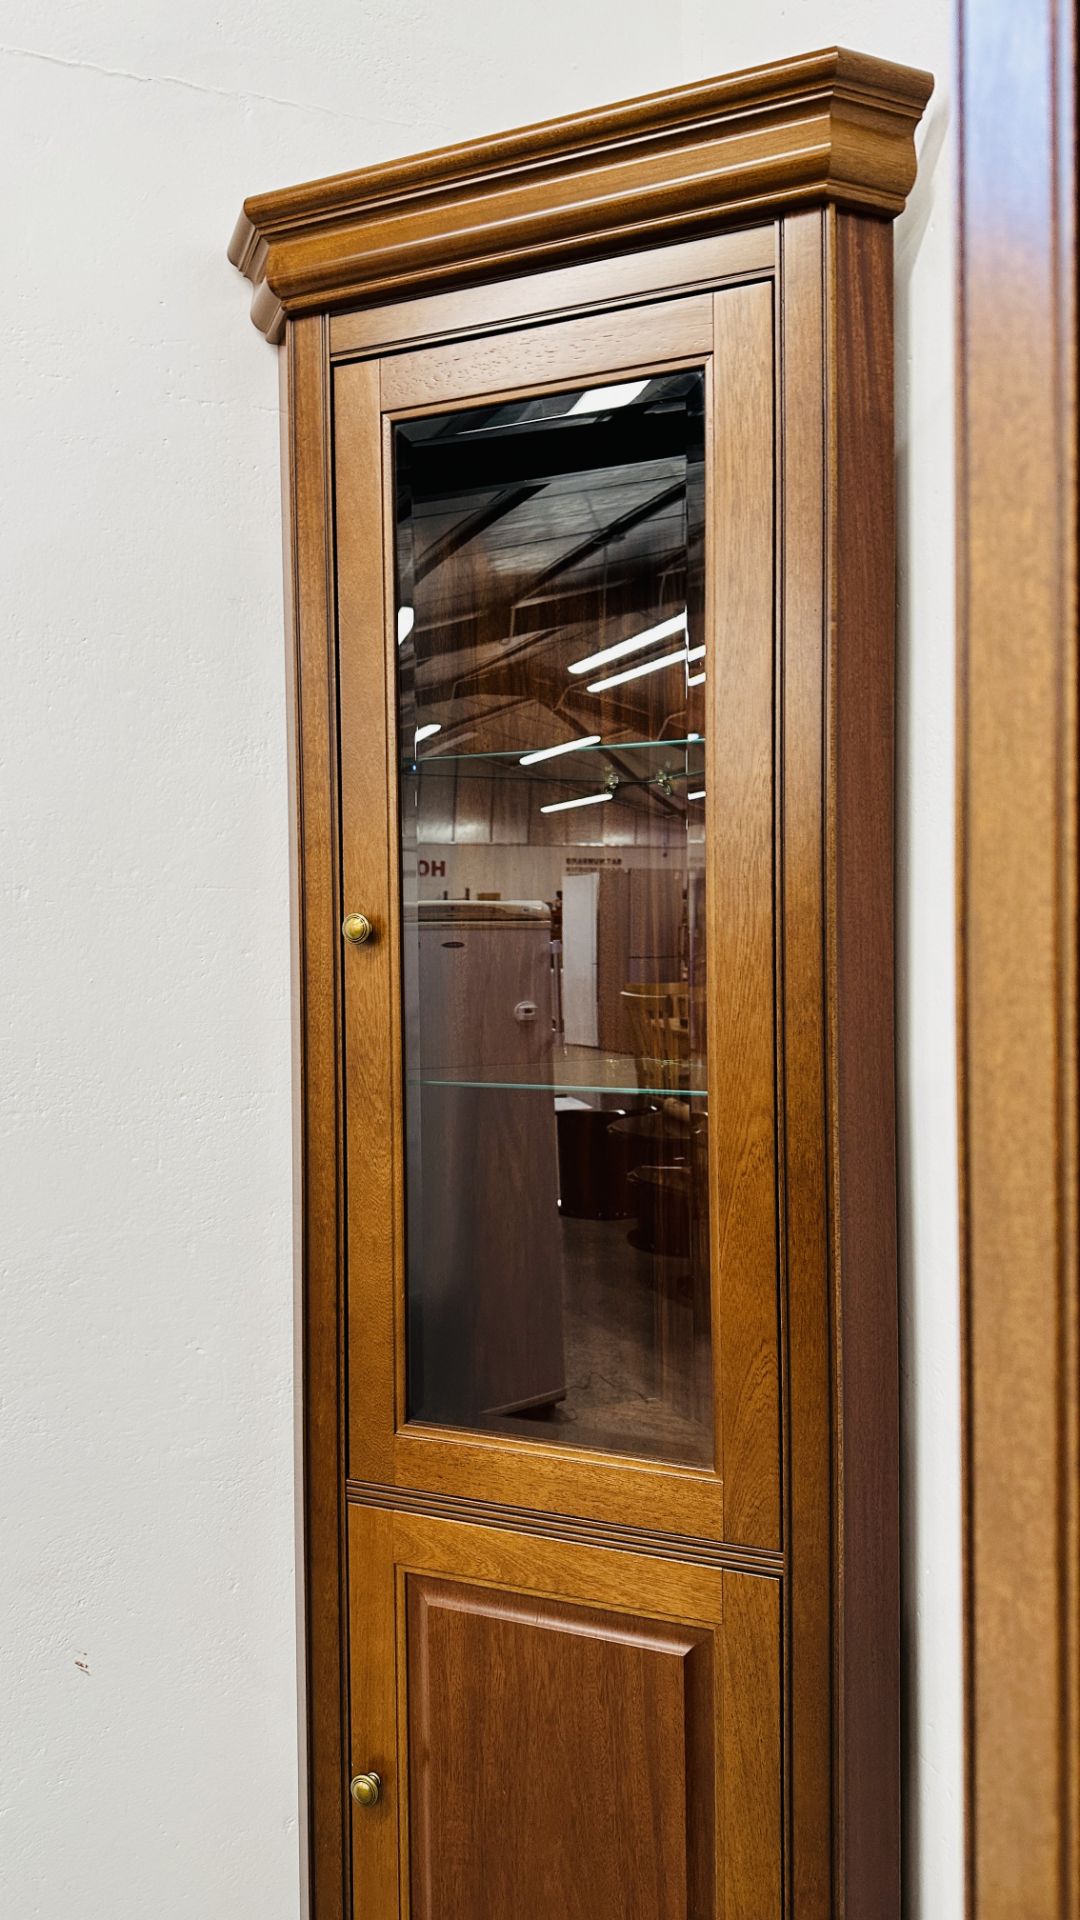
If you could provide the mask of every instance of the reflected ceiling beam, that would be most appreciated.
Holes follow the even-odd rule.
[[[584,416],[562,416],[493,432],[455,433],[409,443],[405,457],[414,498],[425,506],[456,495],[533,480],[642,467],[650,462],[684,460],[689,444],[700,432],[700,421],[689,418],[683,407],[665,409],[631,408],[603,422]]]
[[[685,495],[686,483],[682,480],[663,488],[572,546],[555,561],[522,585],[518,584],[504,599],[494,600],[479,619],[476,638],[479,645],[504,636],[513,611],[519,603],[526,602],[577,566],[673,506]],[[486,662],[465,679],[480,678],[511,662],[535,643],[536,635],[530,632],[504,646],[499,660]]]
[[[414,584],[424,578],[474,539],[544,490],[546,481],[510,489],[500,494],[433,541],[414,566]]]
[[[680,480],[613,520],[573,547],[534,579],[527,590],[528,595],[534,594],[576,565],[589,558],[610,542],[619,539],[682,498],[686,492],[686,480]]]

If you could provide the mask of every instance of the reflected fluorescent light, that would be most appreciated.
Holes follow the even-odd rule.
[[[415,622],[415,612],[412,606],[404,605],[399,608],[397,616],[397,640],[399,645],[403,644],[413,629]]]
[[[629,404],[639,397],[649,383],[649,378],[590,389],[581,394],[568,411],[569,415],[612,410]]]
[[[433,736],[442,730],[441,723],[428,723],[416,729],[414,737],[414,745],[418,746],[423,741]]]
[[[519,762],[520,766],[528,766],[544,760],[581,749],[598,745],[601,739],[600,735],[591,735],[568,741],[543,749],[532,751],[520,757]]]
[[[687,799],[692,801],[697,800],[702,800],[706,797],[706,793],[704,789],[692,791],[687,793]]]
[[[588,795],[555,803],[546,804],[539,809],[540,813],[547,814],[608,802],[615,798],[612,792],[606,791],[598,794]]]
[[[685,608],[681,613],[569,665],[569,673],[580,674],[642,649],[657,641],[667,638],[687,629],[687,614]]]
[[[703,671],[694,675],[688,676],[687,682],[687,686],[696,686],[704,683],[707,675]]]
[[[691,732],[686,736],[687,742],[695,742],[700,741],[702,737],[699,733]]]
[[[704,645],[691,649],[680,649],[653,661],[642,663],[587,684],[586,691],[594,693],[637,679],[677,663],[682,664],[703,658],[706,650]],[[687,684],[696,684],[705,677],[704,673],[688,678]]]

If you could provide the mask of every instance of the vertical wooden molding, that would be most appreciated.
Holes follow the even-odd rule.
[[[710,957],[709,1076],[718,1115],[711,1128],[714,1325],[722,1389],[718,1407],[726,1539],[781,1547],[780,1422],[777,1291],[762,1287],[761,1274],[775,1272],[777,1235],[774,994],[774,581],[775,577],[773,287],[763,282],[714,295],[713,421],[710,450],[710,618],[713,623],[706,811],[708,952]]]
[[[787,1725],[790,1903],[800,1920],[831,1920],[833,1767],[832,1622],[833,1607],[831,1457],[821,1438],[831,1430],[831,1323],[828,1300],[828,1244],[821,1143],[826,1111],[823,844],[824,585],[823,566],[826,469],[825,394],[824,213],[818,209],[780,222],[781,263],[778,350],[781,509],[779,755],[781,772],[778,841],[781,850],[779,980],[783,1052],[780,1080],[782,1140],[785,1401],[787,1508],[784,1531],[790,1566]]]
[[[304,1559],[307,1627],[308,1813],[313,1920],[343,1920],[350,1910],[348,1828],[345,1656],[344,1358],[342,1268],[342,1138],[338,1043],[340,1021],[338,792],[332,576],[331,441],[327,321],[317,316],[289,323],[287,336],[292,472],[288,570],[295,663],[300,922],[300,1036],[303,1094],[301,1120],[304,1514]]]
[[[753,1920],[781,1920],[784,1913],[784,1852],[782,1838],[781,1699],[781,1605],[779,1585],[775,1581],[724,1572],[723,1579],[723,1629],[720,1684],[724,1868],[723,1914],[732,1920],[745,1910],[746,1889],[754,1889]]]
[[[347,1243],[354,1256],[348,1264],[348,1365],[351,1402],[346,1414],[350,1471],[385,1481],[393,1478],[393,1360],[394,1241],[390,1218],[394,1192],[393,1148],[397,1123],[391,1053],[371,1044],[371,1035],[393,1036],[395,1015],[392,967],[396,922],[390,899],[390,836],[397,831],[396,795],[393,788],[394,737],[388,725],[386,683],[395,666],[387,657],[384,599],[382,499],[377,483],[382,452],[378,362],[366,361],[336,371],[333,377],[335,452],[335,523],[337,558],[339,747],[342,789],[348,797],[341,824],[342,905],[347,912],[364,911],[375,932],[365,948],[343,950],[343,1054],[347,1114],[361,1118],[346,1126]]]
[[[836,1451],[834,1464],[838,1633],[836,1653],[839,1864],[837,1912],[851,1920],[895,1920],[900,1911],[899,1546],[899,1374],[897,1301],[894,998],[894,639],[896,583],[893,384],[893,234],[887,226],[831,209],[826,216],[829,319],[829,429],[834,441],[828,521],[829,631],[827,675],[826,852],[832,1254],[834,1268]]]
[[[885,225],[830,209],[783,221],[780,336],[782,530],[781,762],[783,943],[786,1325],[789,1472],[791,1841],[792,1907],[801,1920],[895,1920],[899,1913],[899,1559],[893,960],[893,743],[895,594],[892,361],[892,233]]]
[[[958,887],[965,1379],[968,1874],[971,1920],[1075,1920],[1080,1910],[1078,1841],[1078,1638],[1077,1095],[1077,793],[1075,20],[1065,0],[964,0],[961,9],[962,150],[959,471]]]

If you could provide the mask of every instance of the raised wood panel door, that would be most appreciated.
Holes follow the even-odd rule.
[[[353,1606],[366,1631],[353,1639],[353,1750],[357,1765],[380,1767],[384,1796],[354,1822],[357,1910],[381,1920],[517,1920],[521,1914],[557,1914],[571,1920],[776,1920],[781,1912],[780,1593],[777,1579],[464,1524],[353,1506],[350,1519]]]
[[[713,1652],[711,1632],[524,1595],[486,1590],[427,1576],[406,1577],[413,1916],[418,1920],[454,1913],[514,1920],[530,1897],[568,1920],[676,1920],[713,1911],[715,1820],[713,1785]]]

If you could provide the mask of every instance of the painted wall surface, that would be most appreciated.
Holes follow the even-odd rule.
[[[909,1907],[924,1920],[960,1915],[958,1378],[952,919],[952,537],[953,20],[949,0],[763,0],[738,8],[691,0],[555,0],[509,8],[500,0],[100,1],[7,0],[1,56],[6,288],[0,320],[6,592],[3,694],[4,1342],[0,1911],[28,1920],[294,1920],[300,1909],[294,1571],[293,1260],[288,816],[275,355],[247,323],[247,292],[223,250],[243,194],[839,40],[936,70],[919,187],[898,232],[901,543],[901,1042],[909,1702]]]

